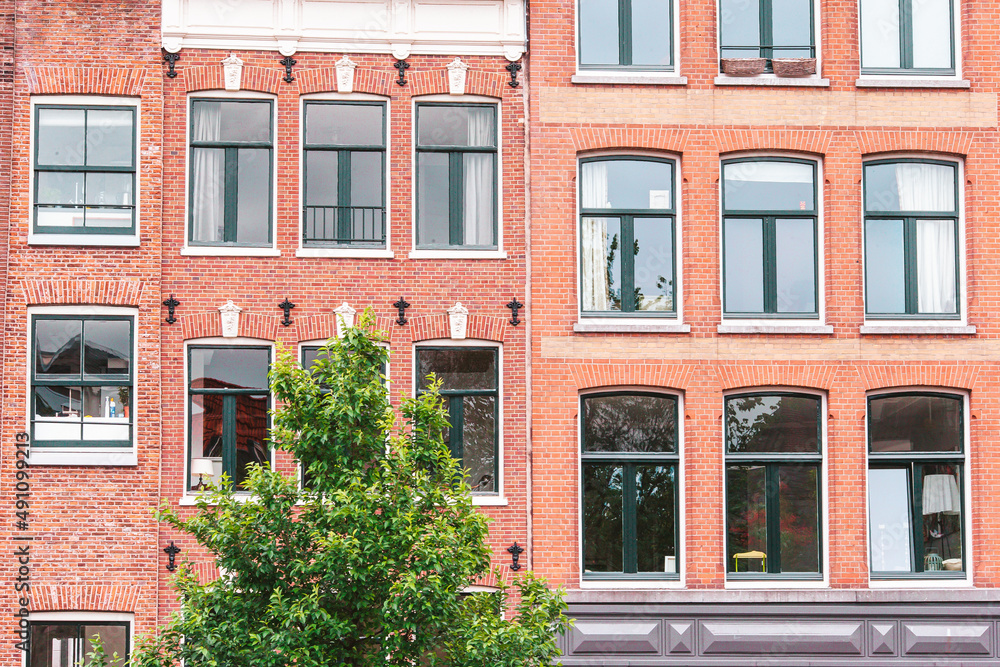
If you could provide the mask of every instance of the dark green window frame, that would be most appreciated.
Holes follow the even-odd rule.
[[[187,471],[191,469],[191,451],[192,429],[191,408],[193,404],[193,397],[197,395],[219,395],[223,396],[222,413],[223,428],[222,433],[222,471],[232,481],[236,481],[236,423],[237,415],[236,396],[241,395],[259,396],[266,395],[269,406],[273,403],[270,388],[263,390],[256,388],[203,388],[195,389],[191,387],[192,379],[192,355],[195,350],[217,350],[221,349],[248,350],[267,350],[269,370],[273,360],[272,348],[268,346],[189,345],[187,349],[188,369],[187,373],[188,433],[186,447]],[[190,473],[185,476],[185,494],[197,493],[190,488]],[[271,417],[269,408],[265,432],[270,433]]]
[[[442,388],[440,393],[447,405],[450,426],[448,443],[451,453],[459,462],[463,462],[464,439],[463,400],[464,396],[493,396],[495,405],[494,418],[495,427],[493,448],[494,474],[494,491],[485,492],[473,491],[473,495],[492,496],[500,496],[502,487],[502,476],[499,441],[501,428],[500,417],[500,348],[488,346],[477,347],[455,346],[421,346],[415,349],[414,368],[420,368],[419,358],[423,351],[490,351],[494,355],[496,372],[494,379],[494,388],[488,390],[478,389],[449,390]],[[421,379],[418,377],[418,395],[422,393],[419,389]],[[476,480],[469,480],[475,486]]]
[[[269,127],[270,141],[199,141],[189,140],[189,158],[190,172],[188,190],[189,202],[193,202],[195,186],[193,170],[194,161],[194,149],[199,148],[225,149],[224,186],[224,240],[220,242],[194,241],[195,207],[189,203],[188,220],[188,245],[200,247],[270,247],[274,241],[274,219],[273,204],[274,182],[274,101],[270,99],[256,98],[220,98],[196,97],[191,98],[189,128],[189,136],[193,137],[195,120],[194,105],[200,102],[215,102],[256,104],[267,103],[270,110]],[[266,244],[237,243],[238,215],[238,152],[240,148],[267,149],[269,154],[268,181],[268,239]]]
[[[897,68],[870,68],[864,67],[864,53],[860,53],[861,69],[861,74],[879,74],[925,76],[944,76],[956,74],[955,59],[956,34],[955,27],[955,7],[954,0],[949,1],[949,16],[950,20],[949,31],[951,37],[951,68],[914,68],[913,63],[913,55],[914,51],[912,14],[913,0],[899,0],[899,38],[900,58],[901,66]],[[859,32],[865,29],[864,23],[859,21]],[[859,49],[862,48],[863,40],[859,39]]]
[[[498,195],[500,188],[498,169],[498,153],[500,128],[498,121],[497,105],[488,103],[468,104],[440,103],[423,102],[417,103],[415,108],[416,146],[417,160],[421,153],[437,152],[447,154],[449,158],[449,187],[447,195],[450,203],[449,210],[449,241],[447,245],[422,243],[420,239],[421,221],[417,217],[416,240],[418,249],[460,249],[493,250],[497,249],[499,240],[498,219]],[[437,145],[420,145],[419,138],[420,110],[430,106],[461,108],[483,108],[492,110],[494,128],[493,147],[480,147]],[[466,245],[464,239],[464,155],[472,153],[489,154],[493,156],[492,162],[494,183],[491,207],[493,219],[493,237],[495,242],[491,245]],[[415,178],[419,181],[419,169],[415,169]],[[418,182],[415,191],[418,197],[420,191]],[[419,201],[416,208],[419,212]]]
[[[671,44],[669,55],[669,62],[663,65],[632,65],[633,53],[632,24],[632,0],[617,0],[618,10],[618,25],[619,61],[618,65],[602,64],[587,64],[582,62],[582,49],[578,49],[581,58],[579,66],[581,70],[618,70],[664,72],[673,71],[675,66],[674,23],[674,0],[667,0],[669,9],[669,32]],[[578,1],[577,11],[579,17],[580,11]]]
[[[906,469],[909,489],[910,551],[912,568],[911,572],[889,571],[877,571],[871,566],[871,580],[923,579],[963,579],[967,576],[966,565],[967,542],[966,525],[965,471],[966,461],[965,449],[966,409],[963,395],[943,392],[891,392],[867,396],[867,429],[869,469]],[[937,397],[961,401],[960,435],[963,448],[961,452],[915,452],[881,453],[872,451],[871,424],[872,402],[881,399],[908,396]],[[960,516],[961,524],[962,571],[941,570],[932,572],[924,570],[924,545],[917,535],[923,516],[922,490],[918,481],[922,479],[923,465],[950,465],[958,469],[959,491],[962,506]],[[871,565],[872,551],[869,543],[869,561]]]
[[[824,552],[823,537],[823,398],[817,394],[776,391],[730,394],[725,397],[724,420],[728,418],[730,401],[756,396],[769,397],[781,396],[807,398],[817,400],[817,453],[730,453],[729,428],[724,428],[726,442],[724,484],[728,487],[729,469],[747,466],[761,466],[765,468],[765,488],[767,547],[766,572],[737,572],[729,570],[729,553],[733,550],[729,543],[729,507],[727,498],[725,511],[726,519],[726,579],[731,580],[793,580],[814,581],[823,579]],[[815,469],[817,482],[816,497],[817,572],[781,572],[780,489],[778,467],[796,465]]]
[[[819,280],[820,274],[819,247],[820,241],[819,234],[818,167],[816,161],[793,158],[765,157],[749,157],[724,160],[722,164],[722,176],[720,180],[722,193],[722,275],[724,314],[727,318],[812,319],[819,319]],[[800,212],[788,210],[730,210],[726,207],[724,178],[726,165],[752,162],[786,162],[810,165],[813,171],[813,210]],[[725,238],[725,226],[728,219],[763,219],[763,294],[763,312],[748,312],[730,311],[726,305]],[[776,221],[781,219],[811,219],[813,223],[814,253],[814,274],[813,279],[815,312],[777,313],[777,272]]]
[[[773,9],[772,0],[759,0],[759,32],[761,44],[755,45],[731,45],[721,44],[722,28],[720,23],[720,51],[737,51],[744,52],[738,57],[751,58],[761,57],[767,60],[766,71],[773,71],[771,60],[775,57],[782,58],[781,51],[809,49],[809,57],[816,58],[815,15],[814,0],[809,2],[810,45],[775,45],[773,33]],[[722,5],[720,0],[720,21],[722,21]],[[797,56],[783,56],[787,57],[799,57]],[[776,49],[779,53],[775,54]]]
[[[930,212],[912,211],[868,211],[867,206],[867,194],[868,180],[866,176],[866,167],[904,163],[941,165],[953,168],[956,208],[961,194],[958,163],[952,161],[909,158],[864,161],[863,166],[863,186],[862,200],[864,208],[865,237],[869,221],[880,220],[903,220],[904,230],[903,239],[905,313],[875,313],[868,310],[868,279],[865,275],[866,318],[895,320],[906,319],[926,320],[930,319],[945,320],[957,320],[962,318],[961,270],[962,242],[959,224],[959,210]],[[918,288],[916,224],[919,219],[954,220],[955,255],[955,295],[956,313],[918,313]],[[869,266],[866,247],[865,267]]]
[[[34,107],[35,139],[34,148],[33,203],[32,224],[34,234],[62,234],[127,236],[136,234],[136,205],[137,183],[136,176],[137,114],[135,105],[45,105],[39,104]],[[84,144],[84,165],[41,165],[38,160],[39,139],[38,134],[40,130],[39,117],[40,111],[48,109],[82,110],[86,112],[97,110],[130,111],[132,116],[132,145],[129,157],[131,161],[131,166],[86,166],[86,156],[89,139]],[[54,172],[92,174],[123,173],[132,175],[132,205],[89,204],[39,204],[39,174]],[[130,227],[111,227],[39,226],[37,222],[39,209],[71,209],[83,211],[85,216],[88,208],[111,209],[129,211],[131,218]],[[87,113],[87,126],[89,132],[89,113]],[[86,202],[86,189],[82,201]],[[86,177],[83,185],[86,188]]]
[[[133,447],[135,438],[135,410],[130,408],[128,425],[129,435],[128,440],[40,440],[35,437],[35,426],[38,421],[46,421],[37,419],[35,388],[44,386],[61,387],[126,386],[133,397],[135,393],[135,317],[126,315],[122,316],[100,315],[40,315],[32,315],[31,326],[31,385],[30,390],[31,438],[32,446],[38,448],[86,447],[91,448],[125,449]],[[88,378],[83,367],[83,356],[86,343],[86,327],[83,328],[80,342],[81,348],[81,372],[79,377],[59,376],[38,378],[35,362],[36,325],[41,320],[94,321],[128,321],[130,329],[129,349],[130,359],[128,374],[111,374]],[[85,423],[81,414],[81,425]]]
[[[65,663],[69,665],[82,665],[86,658],[86,654],[91,650],[92,645],[90,641],[94,635],[84,637],[84,627],[96,628],[119,627],[124,629],[126,656],[120,656],[118,661],[111,662],[112,655],[110,649],[107,658],[110,667],[125,667],[129,661],[131,650],[131,640],[130,623],[123,621],[104,621],[97,618],[93,620],[74,621],[70,620],[29,621],[29,650],[27,654],[25,664],[29,667],[36,665],[31,651],[33,635],[40,626],[52,626],[75,627],[77,635],[76,648],[77,655],[70,657]],[[40,667],[62,667],[59,665],[45,665]]]
[[[303,176],[302,181],[303,193],[303,246],[362,247],[384,248],[386,241],[386,142],[387,104],[383,102],[353,101],[349,102],[308,100],[303,104],[303,128],[311,107],[327,105],[381,107],[383,111],[382,142],[377,145],[369,145],[345,143],[341,144],[310,144],[305,141],[306,134],[303,130]],[[338,207],[307,206],[308,164],[305,154],[312,151],[336,152],[338,156],[337,163]],[[380,207],[354,207],[351,202],[351,185],[352,181],[351,158],[354,152],[379,152],[381,156],[381,177],[382,199]],[[359,212],[362,216],[365,229],[371,219],[373,233],[360,238],[352,237],[352,224]],[[325,230],[331,221],[337,232],[331,241],[325,234],[319,237],[314,233],[318,224]],[[332,220],[328,222],[326,209],[334,208]],[[323,209],[321,223],[317,219],[319,215],[318,209]]]
[[[584,164],[595,162],[605,162],[628,161],[665,163],[671,165],[671,207],[664,209],[617,209],[585,208],[581,206],[580,221],[582,238],[583,219],[588,217],[619,218],[622,231],[621,248],[634,247],[634,219],[639,218],[669,218],[673,266],[671,270],[671,310],[648,312],[635,310],[635,254],[623,252],[621,256],[622,266],[622,311],[584,311],[581,298],[581,313],[588,316],[615,317],[634,317],[677,318],[677,260],[676,177],[677,163],[673,159],[635,156],[605,156],[579,160],[581,172]],[[580,202],[584,202],[583,191],[583,182],[580,178]],[[583,260],[581,252],[580,265],[581,277],[584,270]]]
[[[680,396],[675,394],[637,391],[614,391],[584,394],[580,400],[581,467],[617,465],[623,468],[622,515],[623,572],[587,572],[581,564],[584,580],[620,580],[624,579],[641,580],[680,580],[682,568],[681,554],[680,491],[680,453],[679,412]],[[677,445],[672,452],[639,453],[619,452],[589,452],[585,441],[584,404],[588,399],[610,396],[648,396],[660,399],[668,398],[673,400],[674,422],[678,427],[673,436]],[[674,473],[674,547],[676,571],[672,573],[638,572],[638,553],[636,467],[642,465],[672,468]],[[581,477],[581,518],[586,511],[582,474]],[[581,520],[581,541],[585,540],[585,527]]]

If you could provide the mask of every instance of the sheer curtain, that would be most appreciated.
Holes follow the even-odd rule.
[[[200,242],[221,242],[224,238],[223,234],[224,220],[224,179],[225,149],[197,148],[193,151],[192,180],[193,240]],[[201,102],[193,104],[193,141],[217,141],[221,139],[221,103]]]
[[[955,228],[953,220],[938,220],[918,219],[916,223],[918,294],[918,313],[956,313],[956,249]],[[896,165],[896,181],[901,211],[951,211],[955,209],[955,195],[954,168],[942,165],[905,163]]]
[[[493,226],[495,174],[493,169],[494,155],[483,153],[464,153],[464,241],[466,245],[489,246],[496,245]],[[468,113],[468,146],[493,146],[493,110],[484,108],[471,108]]]
[[[607,245],[607,224],[605,218],[594,218],[584,217],[582,226],[581,237],[583,307],[584,311],[606,311],[610,309],[609,290],[609,280],[606,251]],[[608,175],[607,164],[602,162],[590,162],[582,164],[582,208],[610,208],[611,204],[608,200]]]

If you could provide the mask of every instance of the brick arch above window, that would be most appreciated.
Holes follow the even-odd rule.
[[[368,68],[357,67],[354,72],[352,92],[372,94],[387,97],[391,95],[394,78],[391,73]],[[300,94],[304,94],[337,91],[337,71],[335,67],[303,70],[295,72]]]
[[[324,314],[295,318],[294,325],[296,329],[296,338],[300,341],[308,341],[327,340],[336,336],[336,321],[334,312]],[[394,318],[387,316],[377,316],[373,329],[379,332],[386,332],[391,338],[395,325]]]
[[[150,591],[135,586],[113,585],[32,585],[30,612],[66,611],[135,612],[140,606],[139,599],[148,599]]]
[[[905,131],[883,132],[854,131],[860,153],[867,159],[878,157],[891,157],[875,155],[881,153],[904,153],[923,152],[945,154],[938,157],[965,157],[972,151],[973,135],[969,133],[943,133],[924,131]]]
[[[410,318],[409,325],[412,343],[435,339],[450,339],[449,314],[440,314],[421,317]],[[467,322],[467,339],[476,339],[503,343],[509,325],[504,318],[469,314]]]
[[[723,364],[715,366],[721,390],[726,391],[741,389],[751,390],[760,387],[795,387],[828,391],[833,385],[836,370],[832,365],[798,364],[771,362],[763,365]]]
[[[143,285],[142,281],[108,280],[27,280],[22,286],[25,305],[60,305],[64,304],[83,305],[136,306],[140,304]]]
[[[685,150],[690,133],[690,130],[635,129],[611,127],[597,128],[570,128],[570,137],[577,152],[596,150],[620,150],[624,151],[635,150],[660,150],[675,153],[681,153]]]
[[[914,387],[941,388],[949,388],[961,390],[971,390],[979,385],[980,366],[973,364],[957,363],[938,364],[922,362],[905,366],[868,364],[858,365],[857,370],[865,391],[899,389],[910,390]]]
[[[826,155],[833,135],[828,132],[805,130],[749,130],[717,130],[713,133],[720,154],[744,151],[789,151],[797,153],[811,153],[818,156]]]
[[[139,68],[97,67],[34,67],[24,69],[29,94],[82,94],[120,96],[139,96],[145,82],[145,71]]]
[[[280,317],[264,315],[243,311],[240,315],[238,337],[253,338],[268,341],[273,341],[277,339],[280,325]],[[220,313],[217,310],[178,318],[182,328],[182,338],[186,340],[198,338],[217,337],[222,337],[222,330]]]
[[[658,390],[665,387],[674,390],[684,390],[691,386],[697,368],[689,365],[664,364],[653,361],[637,361],[627,363],[598,363],[574,364],[570,370],[574,385],[580,390],[603,389],[614,389],[624,387],[644,387],[650,390]]]
[[[408,70],[406,75],[411,96],[449,93],[448,69],[441,67],[436,69],[421,71]],[[478,95],[501,99],[508,79],[508,75],[497,72],[485,72],[481,70],[469,69],[466,74],[466,80],[464,94],[469,95]]]
[[[224,71],[223,65],[213,65],[178,69],[184,79],[186,92],[191,92],[207,90],[225,90]],[[278,94],[280,89],[283,71],[279,70],[252,66],[244,66],[241,73],[240,90]]]

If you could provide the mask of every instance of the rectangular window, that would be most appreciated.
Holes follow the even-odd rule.
[[[130,648],[129,624],[125,622],[73,622],[39,621],[29,623],[30,638],[29,643],[28,667],[74,667],[81,664],[94,648],[94,640],[99,638],[107,657],[109,667],[126,667],[129,658]]]
[[[746,394],[727,397],[726,402],[726,434],[727,576],[731,579],[756,579],[781,578],[818,579],[822,577],[821,534],[821,474],[822,454],[821,399],[816,396],[797,394]]]
[[[957,193],[957,165],[953,163],[908,160],[868,162],[864,165],[866,317],[872,318],[905,319],[956,319],[960,317],[959,300],[959,224]]]
[[[955,32],[953,0],[860,0],[861,72],[867,74],[951,75],[955,73],[955,50],[953,39]]]
[[[583,571],[585,578],[654,578],[679,579],[678,442],[677,424],[678,400],[675,396],[651,394],[590,394],[581,401],[584,556]]]
[[[965,463],[963,397],[953,395],[900,393],[872,396],[868,400],[869,456],[869,530],[872,578],[888,579],[912,577],[963,577],[965,570],[964,550],[963,469]]]
[[[770,72],[772,59],[804,59],[816,57],[814,30],[813,0],[720,0],[720,33],[722,58],[765,58]]]
[[[818,318],[818,207],[816,189],[816,164],[812,162],[777,158],[761,159],[753,158],[723,162],[723,279],[724,313],[729,317]]]
[[[451,104],[421,103],[416,106],[417,120],[416,155],[417,165],[417,247],[431,249],[497,249],[497,107],[491,104]]]
[[[420,347],[416,352],[418,391],[424,390],[429,384],[428,375],[432,373],[442,382],[440,392],[446,401],[450,426],[444,437],[453,454],[466,470],[468,481],[474,493],[496,494],[500,490],[498,465],[499,457],[498,413],[499,376],[497,348],[453,347]]]
[[[226,100],[197,98],[191,101],[190,170],[190,245],[269,247],[272,242],[272,179],[273,169],[272,102],[267,100]]]
[[[31,412],[32,443],[34,447],[86,447],[127,448],[133,445],[134,411],[132,407],[134,380],[133,348],[134,342],[134,317],[54,315],[37,315],[32,318]]]
[[[224,472],[238,490],[242,490],[249,466],[256,464],[266,465],[270,459],[268,441],[270,394],[268,379],[271,357],[270,347],[242,347],[191,346],[189,350],[189,449],[190,465],[189,490],[200,491],[209,480],[203,479],[210,468],[215,483]]]
[[[671,160],[631,158],[600,158],[581,162],[581,271],[582,311],[587,314],[676,315],[675,214],[673,199],[674,164]]]
[[[580,0],[578,17],[579,35],[579,60],[581,69],[622,69],[660,71],[673,70],[673,2],[669,0]]]
[[[304,130],[303,162],[304,176],[303,245],[311,247],[385,247],[385,125],[386,105],[381,102],[335,102],[307,101],[304,106]]]
[[[136,150],[136,108],[127,106],[36,105],[35,110],[34,201],[34,234],[94,234],[127,235],[135,234]]]

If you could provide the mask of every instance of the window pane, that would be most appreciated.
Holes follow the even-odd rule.
[[[54,386],[36,386],[34,390],[34,409],[36,418],[71,418],[71,421],[80,421],[82,408],[80,387]],[[79,430],[77,430],[77,438],[79,438]]]
[[[727,211],[740,210],[768,210],[815,211],[814,165],[791,162],[760,161],[756,162],[737,162],[724,164],[724,206]]]
[[[926,212],[932,211],[957,212],[955,193],[955,167],[951,165],[916,163],[897,163],[865,165],[865,202],[867,211],[903,211]]]
[[[417,157],[418,215],[418,243],[422,245],[448,245],[450,241],[450,213],[449,156],[445,153],[419,153]]]
[[[384,109],[383,105],[326,104],[308,103],[305,110],[306,137],[306,144],[360,146],[383,145],[383,119]]]
[[[496,246],[494,235],[495,199],[494,189],[496,178],[494,168],[494,154],[464,154],[463,158],[463,212],[464,244],[471,246]]]
[[[190,352],[191,376],[191,387],[195,389],[206,388],[247,388],[268,389],[269,350],[257,348],[192,348]]]
[[[242,489],[251,465],[255,464],[266,465],[269,461],[269,452],[266,443],[268,420],[267,414],[269,401],[267,396],[236,395],[235,399],[236,409],[235,439],[236,443],[236,469],[233,476],[237,489]]]
[[[643,66],[660,66],[665,67],[671,65],[672,39],[673,35],[670,23],[670,2],[663,0],[631,0],[632,24],[632,64]]]
[[[86,173],[86,203],[90,206],[100,205],[121,206],[129,206],[134,205],[133,190],[133,181],[134,177],[132,173],[96,173]],[[127,216],[131,216],[131,212],[124,212]]]
[[[80,376],[81,371],[81,351],[82,321],[70,319],[35,319],[35,374]]]
[[[76,624],[54,624],[32,623],[30,633],[30,667],[76,667],[79,660],[83,657],[80,644],[78,640],[78,629]]]
[[[339,156],[336,151],[313,151],[305,151],[306,185],[306,206],[338,206],[338,162]]]
[[[223,406],[223,395],[191,395],[189,404],[190,416],[190,441],[189,446],[191,459],[200,458],[212,458],[220,475],[222,470]],[[198,484],[198,475],[193,475],[189,483],[191,488]],[[219,482],[215,476],[212,480],[202,478],[204,482]]]
[[[781,557],[781,572],[803,572],[812,573],[819,572],[819,502],[818,467],[813,465],[785,465],[777,467],[779,486],[779,502]]]
[[[638,572],[654,572],[677,573],[675,529],[675,468],[670,466],[637,465],[636,470],[636,539]]]
[[[450,105],[419,105],[418,110],[418,145],[424,146],[492,147],[496,145],[496,135],[494,119],[495,109],[488,107],[456,106]]]
[[[669,396],[637,395],[586,396],[583,403],[584,452],[676,452],[677,410],[676,398]]]
[[[83,411],[83,440],[118,441],[127,442],[130,438],[128,397],[130,388],[124,386],[82,387]]]
[[[729,453],[816,453],[820,451],[819,435],[820,399],[816,397],[751,395],[731,398],[726,400],[727,416],[727,445]]]
[[[909,395],[892,395],[869,399],[869,424],[871,452],[963,452],[962,423],[962,399],[958,397]]]
[[[425,348],[418,351],[418,367],[419,385],[422,390],[428,386],[427,376],[433,372],[442,382],[441,391],[486,390],[493,390],[497,389],[496,349],[463,348],[445,349],[429,349]]]
[[[304,369],[310,369],[315,362],[320,358],[322,347],[320,346],[302,346],[301,356],[302,358],[301,364]]]
[[[674,311],[673,294],[673,221],[668,218],[634,218],[634,291],[636,311]]]
[[[579,38],[580,62],[584,65],[620,65],[618,0],[580,0],[579,26],[580,34]]]
[[[83,165],[86,147],[85,132],[85,111],[81,109],[38,108],[36,136],[37,146],[37,165],[56,166]]]
[[[950,0],[915,0],[912,4],[913,68],[952,68],[952,29]]]
[[[383,200],[384,181],[382,167],[383,154],[376,152],[351,152],[351,206],[382,207]],[[490,201],[492,206],[492,197]]]
[[[901,314],[905,312],[904,226],[903,220],[867,220],[865,226],[865,287],[867,312],[872,313]]]
[[[268,142],[271,138],[271,106],[269,102],[227,102],[217,102],[221,111],[221,120],[220,137],[221,141],[230,142],[248,141],[259,142]]]
[[[915,221],[916,227],[918,299],[918,312],[924,314],[957,314],[956,284],[957,280],[955,235],[955,223],[951,220],[933,220],[919,219]]]
[[[777,219],[775,223],[777,302],[777,312],[782,313],[817,313],[816,298],[816,241],[814,233],[814,222],[809,219]]]
[[[87,156],[86,161],[88,166],[109,166],[132,167],[134,153],[133,142],[133,111],[129,109],[92,109],[87,111]]]
[[[244,244],[265,245],[269,243],[270,191],[270,149],[238,149],[238,186],[237,229],[236,242]]]
[[[759,313],[764,311],[763,223],[762,219],[740,219],[726,218],[724,222],[724,280],[725,312],[742,313]]]
[[[496,492],[496,396],[462,396],[463,411],[462,454],[462,467],[468,471],[468,481],[474,492]]]
[[[772,6],[771,11],[773,42],[775,46],[774,58],[810,58],[813,54],[809,48],[804,48],[812,45],[812,27],[811,0],[772,0]]]
[[[94,636],[99,636],[108,660],[109,667],[119,667],[125,664],[128,657],[127,649],[128,633],[127,627],[123,625],[99,625],[90,624],[83,626],[81,636],[83,643],[82,647],[84,655],[92,651],[94,647],[93,642]],[[117,652],[118,660],[111,659]]]
[[[131,347],[131,322],[126,320],[89,320],[84,322],[85,340],[85,374],[128,374],[130,369]]]
[[[37,204],[62,204],[66,205],[83,204],[85,199],[84,173],[53,172],[38,172],[37,177]]]
[[[868,477],[869,491],[869,511],[871,555],[871,568],[873,572],[912,571],[911,550],[910,498],[908,468],[870,468]]]
[[[622,307],[621,262],[620,246],[621,242],[621,221],[617,218],[586,218],[582,222],[582,269],[583,311],[620,311]]]
[[[766,467],[762,466],[727,466],[727,486],[726,490],[728,547],[727,572],[766,572],[765,560],[767,551]]]
[[[192,152],[191,176],[192,182],[192,241],[206,243],[221,242],[224,237],[225,173],[225,149],[194,148]]]
[[[603,160],[583,163],[580,168],[583,181],[582,196],[583,208],[642,209],[672,209],[672,163],[638,160]]]
[[[861,38],[862,68],[901,68],[899,21],[899,0],[860,0]]]
[[[603,465],[583,464],[583,475],[584,515],[583,519],[584,537],[584,572],[623,572],[623,535],[622,502],[623,468],[616,465]]]
[[[961,465],[924,465],[917,468],[922,471],[921,485],[922,525],[924,560],[924,571],[939,571],[945,569],[946,563],[962,569],[962,526]]]
[[[759,47],[761,43],[760,32],[760,11],[759,0],[721,0],[720,21],[720,32],[723,58],[739,58],[756,57],[760,55]]]

